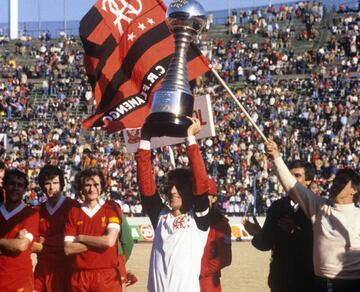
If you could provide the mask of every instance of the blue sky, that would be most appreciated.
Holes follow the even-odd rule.
[[[82,17],[97,0],[18,0],[19,4],[19,21],[38,21],[38,17],[39,15],[38,10],[40,10],[40,18],[42,21],[57,20],[64,20],[64,3],[65,1],[66,15],[66,20],[80,20]],[[198,0],[205,8],[207,10],[218,10],[223,9],[244,7],[265,5],[269,3],[269,0]],[[0,23],[7,22],[8,20],[8,6],[9,0],[0,0]],[[288,2],[290,1],[273,0],[272,3],[281,3]],[[163,1],[167,4],[171,2],[170,0]]]

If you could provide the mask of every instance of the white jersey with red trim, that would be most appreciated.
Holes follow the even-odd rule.
[[[152,248],[148,280],[148,290],[151,292],[195,292],[200,291],[199,278],[201,267],[201,261],[209,231],[203,231],[198,228],[194,218],[194,214],[192,210],[175,218],[168,208],[161,210],[159,217]]]

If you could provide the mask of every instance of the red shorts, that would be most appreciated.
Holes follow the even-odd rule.
[[[44,267],[37,265],[35,269],[34,276],[35,276],[34,289],[37,292],[66,292],[70,291],[69,283],[71,275],[71,269],[68,267],[59,267],[54,269],[53,267],[48,269]]]
[[[200,279],[200,288],[201,292],[220,292],[222,291],[221,288],[220,278],[218,277],[205,277]]]
[[[118,270],[114,268],[114,269],[85,270],[78,271],[74,271],[71,278],[71,292],[86,292],[90,291],[107,292],[121,292],[122,288],[120,276]]]

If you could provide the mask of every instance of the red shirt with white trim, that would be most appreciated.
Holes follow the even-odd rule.
[[[4,249],[1,249],[0,260],[0,291],[6,291],[20,287],[26,286],[28,283],[33,281],[33,276],[31,254],[32,244],[29,244],[28,248],[23,252],[18,253],[10,252]],[[4,205],[1,205],[0,210],[0,238],[15,239],[21,229],[25,229],[29,232],[24,236],[32,242],[34,237],[38,237],[39,213],[35,210],[27,206],[23,202],[16,208],[8,213]]]
[[[80,205],[74,200],[61,196],[53,208],[48,202],[46,202],[40,206],[40,217],[39,230],[40,236],[44,237],[45,241],[43,245],[43,250],[38,255],[38,265],[45,267],[55,268],[60,265],[62,266],[70,264],[71,257],[67,257],[64,252],[64,231],[67,218],[71,208]]]
[[[79,235],[100,236],[105,235],[108,228],[118,228],[120,231],[121,217],[121,212],[120,208],[116,209],[115,205],[107,201],[98,205],[94,209],[90,209],[83,205],[79,207],[74,207],[70,210],[65,227],[65,241],[73,241],[75,237]],[[118,244],[117,240],[115,245],[109,248],[103,249],[98,249],[90,247],[87,251],[75,255],[74,270],[88,270],[114,268],[117,268],[118,264]]]

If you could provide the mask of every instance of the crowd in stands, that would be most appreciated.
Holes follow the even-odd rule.
[[[296,37],[303,40],[312,40],[315,36],[315,32],[313,29],[313,24],[321,22],[324,15],[325,8],[323,3],[314,1],[314,2],[305,1],[307,2],[300,2],[290,5],[281,4],[278,9],[272,5],[256,9],[245,11],[241,9],[238,14],[237,11],[233,11],[232,16],[229,17],[227,23],[227,33],[235,36],[239,38],[249,34],[261,34],[265,36],[286,39],[291,36],[295,37],[295,29],[292,23],[293,18],[301,20],[305,25],[305,29],[297,34]],[[279,23],[285,22],[286,26],[282,29],[280,29]]]
[[[304,159],[316,165],[317,174],[313,189],[320,194],[326,196],[337,169],[350,166],[354,169],[360,170],[359,155],[360,151],[359,102],[360,89],[358,79],[360,50],[359,13],[337,13],[329,27],[330,38],[316,50],[312,49],[297,53],[292,46],[292,38],[304,42],[316,37],[309,25],[323,20],[324,8],[321,3],[302,2],[293,5],[254,11],[250,13],[243,12],[231,21],[231,39],[202,40],[201,48],[228,84],[233,84],[234,92],[266,135],[275,139],[280,146],[285,159]],[[44,37],[39,41],[24,39],[13,47],[8,45],[0,46],[0,133],[7,133],[8,145],[0,144],[0,157],[7,167],[17,167],[26,171],[31,179],[26,200],[35,206],[44,200],[36,181],[39,170],[47,161],[64,169],[66,184],[64,192],[74,197],[73,183],[75,175],[80,169],[90,166],[98,166],[103,169],[108,180],[108,196],[119,201],[125,214],[139,216],[143,214],[138,193],[134,155],[127,153],[120,133],[107,137],[102,130],[91,130],[86,133],[81,128],[81,120],[94,110],[94,102],[82,62],[83,52],[78,39],[68,38],[53,40]],[[243,215],[256,209],[257,213],[266,213],[267,208],[282,194],[271,164],[266,156],[262,140],[211,74],[198,79],[194,90],[195,94],[210,94],[213,106],[216,137],[204,139],[200,143],[208,171],[219,183],[220,198],[219,203],[224,212],[231,216]],[[169,150],[165,148],[154,152],[155,178],[160,182],[170,167]],[[184,145],[173,146],[177,165],[186,167],[189,163]],[[292,17],[301,19],[308,36],[299,38],[291,26]],[[248,43],[245,39],[246,35],[260,33],[264,36],[264,41]],[[285,20],[287,25],[280,29],[276,24]]]

